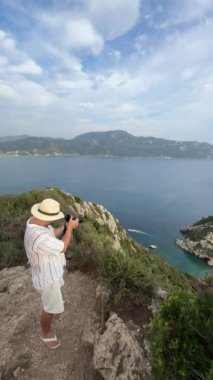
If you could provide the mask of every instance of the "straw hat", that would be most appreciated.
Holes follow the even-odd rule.
[[[60,211],[60,204],[56,201],[52,199],[45,199],[40,203],[38,203],[34,205],[31,209],[31,212],[33,216],[41,220],[48,221],[53,221],[58,220],[62,218],[64,218],[64,214]]]

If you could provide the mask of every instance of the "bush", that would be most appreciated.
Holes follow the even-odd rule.
[[[140,303],[144,298],[145,293],[150,294],[152,287],[156,284],[163,287],[165,289],[169,289],[174,286],[191,289],[191,279],[173,268],[158,256],[152,252],[145,249],[130,238],[123,238],[123,229],[119,226],[122,250],[118,251],[113,248],[115,240],[115,237],[108,225],[102,225],[96,220],[97,215],[94,211],[94,216],[85,216],[84,222],[74,232],[74,238],[66,255],[74,257],[69,266],[85,270],[94,271],[102,281],[113,286],[116,301],[125,296],[132,298],[135,302]],[[43,190],[35,190],[20,195],[0,196],[0,269],[17,265],[25,264],[27,260],[23,243],[24,232],[27,219],[30,217],[30,210],[33,204],[37,203],[46,198],[53,198],[58,201],[64,214],[70,213],[73,208],[73,204],[77,200],[58,189],[47,189]],[[63,221],[54,223],[59,226]]]
[[[213,307],[213,297],[209,295],[203,295],[202,298],[187,292],[176,290],[164,301],[159,312],[152,321],[150,325],[151,343],[153,358],[153,378],[159,380],[186,380],[195,379],[199,380],[210,379],[211,373],[211,360],[213,356],[213,348],[212,344],[213,338],[213,321],[212,317]]]

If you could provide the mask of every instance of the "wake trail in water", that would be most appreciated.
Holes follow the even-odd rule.
[[[129,232],[132,232],[145,235],[151,236],[151,234],[145,232],[140,230],[134,229],[128,229]]]

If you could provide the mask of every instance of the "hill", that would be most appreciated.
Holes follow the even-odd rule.
[[[118,131],[109,132],[92,132],[83,134],[69,140],[44,137],[26,137],[11,141],[0,141],[0,154],[40,155],[93,155],[127,157],[136,157],[177,158],[195,158],[199,159],[203,158],[208,159],[213,159],[213,145],[206,143],[202,143],[187,141],[175,141],[151,137],[136,137],[124,131]]]
[[[213,329],[211,316],[213,304],[213,297],[207,296],[197,280],[174,269],[152,251],[147,250],[129,237],[127,233],[109,211],[102,206],[91,202],[85,202],[78,197],[56,189],[47,189],[20,194],[0,197],[0,298],[1,338],[0,347],[1,354],[0,365],[1,378],[7,380],[16,378],[24,380],[35,380],[39,378],[56,379],[120,380],[128,377],[134,380],[148,380],[151,372],[153,380],[169,380],[176,377],[180,380],[193,379],[193,371],[201,374],[200,379],[211,380],[212,334]],[[55,354],[43,347],[38,339],[39,322],[36,318],[39,304],[39,297],[32,289],[30,282],[30,275],[23,247],[23,235],[26,221],[30,215],[29,211],[32,205],[50,196],[60,202],[63,213],[84,214],[84,221],[75,232],[70,249],[67,253],[67,271],[65,279],[65,290],[71,302],[70,311],[66,311],[61,319],[57,320],[55,326],[65,341],[60,352]],[[203,281],[202,287],[207,287]]]
[[[23,139],[29,137],[28,135],[18,135],[16,136],[8,136],[0,137],[0,142],[16,141],[20,139]]]
[[[135,267],[138,285],[147,283],[160,285],[164,286],[168,289],[175,285],[182,288],[190,284],[188,277],[173,268],[153,252],[146,249],[134,241],[120,225],[110,212],[100,205],[82,201],[78,196],[74,196],[57,189],[46,189],[41,191],[36,190],[18,195],[0,196],[0,207],[1,211],[0,216],[0,269],[17,265],[22,265],[26,264],[26,257],[23,247],[23,237],[26,220],[30,216],[29,212],[32,204],[36,203],[45,198],[54,198],[61,204],[62,210],[65,214],[70,213],[79,213],[84,215],[84,221],[75,233],[75,239],[72,245],[71,251],[66,252],[69,257],[75,251],[72,262],[80,268],[89,268],[94,269],[109,281],[111,276],[115,279],[112,270],[116,270],[117,282],[122,276],[122,265]],[[116,262],[117,259],[120,263],[120,274]],[[127,285],[131,287],[130,279]],[[132,278],[132,285],[135,280]],[[140,276],[138,272],[140,266]]]

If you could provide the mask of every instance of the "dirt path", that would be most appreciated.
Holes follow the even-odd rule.
[[[97,285],[95,281],[86,275],[79,272],[70,273],[66,276],[63,290],[64,296],[70,300],[70,305],[67,306],[62,316],[56,318],[54,328],[58,336],[63,342],[61,347],[54,351],[49,350],[44,343],[39,340],[39,325],[40,299],[36,292],[33,291],[30,283],[29,274],[25,272],[19,274],[20,279],[26,278],[23,286],[12,294],[8,293],[8,289],[0,293],[0,318],[1,322],[0,331],[1,336],[0,347],[0,362],[1,374],[0,379],[7,380],[16,378],[26,380],[92,380],[100,378],[93,370],[91,364],[92,354],[88,347],[85,347],[81,342],[82,335],[86,320],[94,309],[95,305],[95,290]]]

